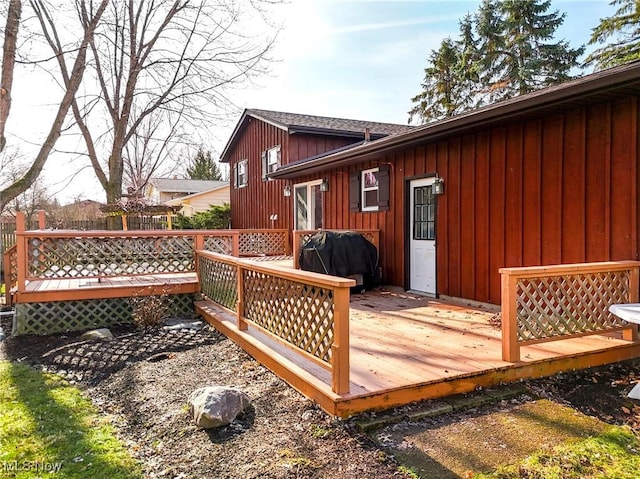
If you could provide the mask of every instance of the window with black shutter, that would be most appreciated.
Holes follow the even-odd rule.
[[[349,185],[350,212],[384,211],[388,211],[390,207],[390,173],[389,165],[383,165],[379,167],[351,173]]]

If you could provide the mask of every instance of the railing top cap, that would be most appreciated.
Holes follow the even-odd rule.
[[[552,275],[567,273],[579,273],[616,271],[632,269],[640,267],[640,261],[628,260],[622,261],[597,262],[551,265],[542,266],[520,267],[514,267],[500,268],[499,272],[504,275],[522,276],[539,275],[547,274]]]

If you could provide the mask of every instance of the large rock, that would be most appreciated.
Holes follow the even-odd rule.
[[[247,394],[238,389],[228,387],[216,386],[207,386],[196,390],[190,396],[189,401],[191,413],[197,426],[206,429],[223,426],[229,424],[247,407],[251,404],[250,399]]]

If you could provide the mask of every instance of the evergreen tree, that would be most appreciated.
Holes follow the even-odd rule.
[[[460,92],[462,96],[461,101],[462,110],[474,109],[478,106],[477,101],[477,89],[480,82],[480,61],[481,57],[479,47],[479,42],[474,32],[474,27],[472,15],[467,14],[460,23],[460,39],[457,43],[458,53],[458,60],[455,73],[461,84]]]
[[[424,122],[442,119],[490,103],[533,91],[537,89],[559,83],[570,78],[570,70],[579,65],[577,59],[584,51],[584,46],[573,50],[565,40],[551,42],[558,27],[563,23],[565,16],[557,11],[547,13],[551,0],[484,0],[474,17],[467,15],[460,23],[460,36],[458,40],[445,39],[438,50],[431,53],[420,93],[412,98],[414,106],[410,112],[410,121],[416,117]]]
[[[422,122],[450,117],[457,113],[460,106],[458,102],[461,97],[458,91],[460,86],[456,76],[459,53],[455,44],[449,37],[441,42],[439,50],[432,50],[429,60],[430,65],[425,70],[425,76],[421,93],[412,98],[412,102],[416,104],[409,113],[410,123],[414,117],[418,117]]]
[[[199,148],[194,158],[190,162],[186,169],[186,174],[189,179],[206,180],[222,180],[222,174],[216,161],[213,159],[210,151],[205,151],[201,148]]]
[[[614,15],[600,20],[600,24],[593,30],[589,44],[604,43],[613,36],[613,41],[590,54],[585,61],[585,65],[593,65],[598,70],[626,63],[640,59],[640,0],[614,0],[609,4],[619,6]]]
[[[571,77],[570,70],[578,66],[578,58],[584,51],[584,46],[573,50],[565,40],[551,42],[558,27],[563,23],[565,16],[557,11],[547,13],[552,0],[504,0],[497,2],[485,0],[481,6],[478,18],[478,30],[483,41],[481,50],[485,59],[483,85],[492,102],[531,92],[538,89],[565,81]]]

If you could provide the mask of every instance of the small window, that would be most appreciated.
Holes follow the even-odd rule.
[[[236,171],[235,172],[235,184],[236,188],[239,188],[247,186],[248,175],[247,174],[247,159],[238,162],[235,166]]]
[[[429,186],[417,187],[414,190],[413,239],[418,240],[435,240],[435,225],[436,203],[436,197],[433,193],[433,189],[430,184]]]
[[[361,186],[362,184],[362,195],[361,199],[362,211],[377,211],[379,203],[379,191],[378,168],[371,169],[362,171]]]
[[[264,182],[270,180],[267,175],[271,173],[275,172],[281,163],[281,148],[279,144],[278,146],[274,147],[262,152],[262,177]]]

